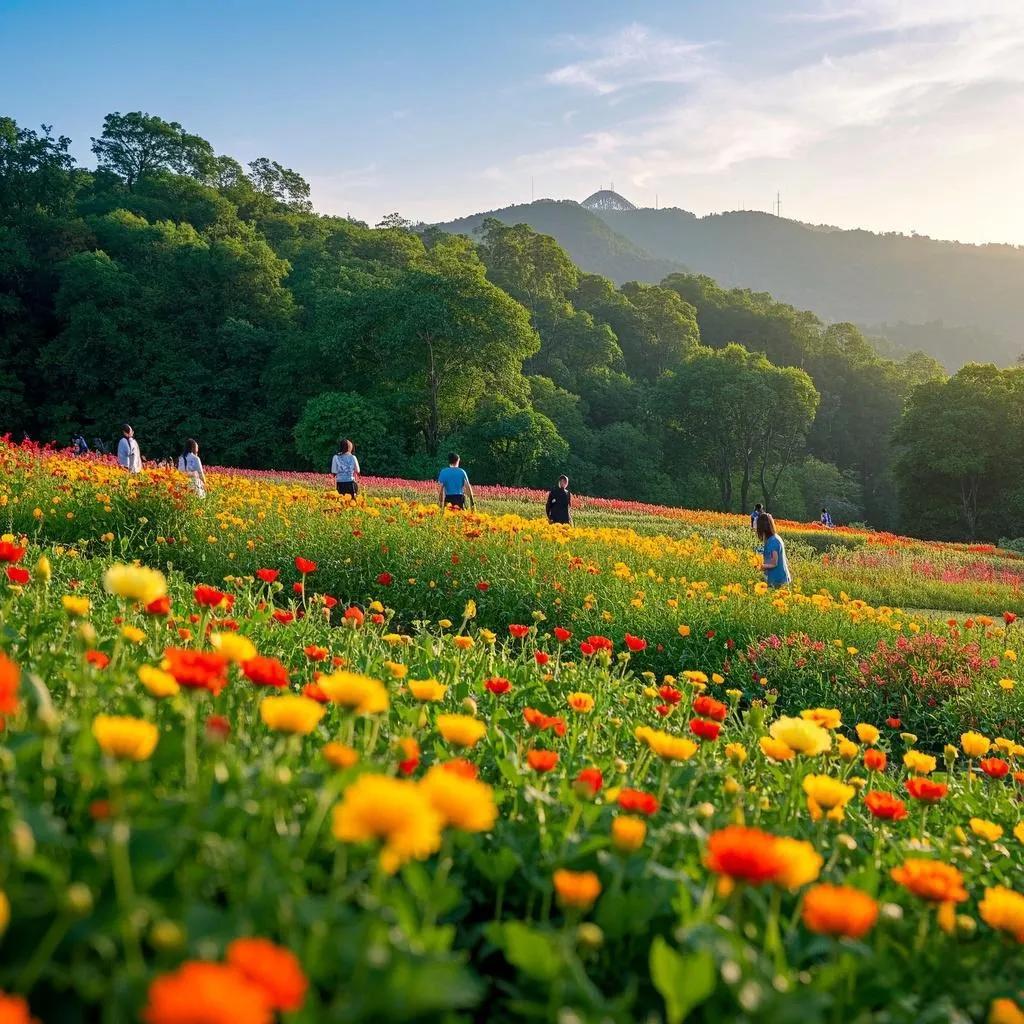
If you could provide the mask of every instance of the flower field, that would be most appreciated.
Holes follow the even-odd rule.
[[[529,494],[484,494],[480,514],[442,513],[400,481],[353,505],[309,479],[211,472],[205,503],[171,470],[129,477],[105,462],[0,445],[0,807],[0,1022],[143,1021],[150,1024],[388,1021],[663,1021],[1024,1022],[1024,684],[1017,669],[1022,596],[1009,554],[867,533],[782,527],[793,554],[794,588],[767,593],[741,518],[584,501],[576,529],[546,525]]]

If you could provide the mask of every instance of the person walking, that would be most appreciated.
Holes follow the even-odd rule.
[[[751,523],[751,529],[755,532],[757,529],[757,522],[759,517],[764,511],[762,503],[757,503],[750,517]]]
[[[186,441],[183,455],[179,459],[178,468],[187,475],[194,490],[198,497],[206,498],[206,480],[204,467],[199,457],[199,445],[195,439],[190,438]]]
[[[776,588],[788,585],[792,580],[785,552],[785,544],[777,532],[773,517],[767,513],[760,513],[757,522],[757,535],[762,544],[762,571],[769,587]]]
[[[139,473],[142,468],[142,459],[140,449],[131,425],[126,423],[122,427],[122,436],[118,443],[117,450],[117,461],[120,466],[131,473]]]
[[[450,452],[448,458],[448,466],[441,469],[437,477],[439,506],[443,509],[448,506],[464,510],[467,493],[470,502],[471,508],[475,510],[475,500],[472,488],[465,470],[460,467],[460,456],[454,452]]]
[[[358,461],[354,454],[354,444],[350,439],[345,439],[340,442],[339,451],[333,456],[330,470],[335,479],[337,492],[341,495],[346,495],[353,500],[357,497],[359,488],[358,482],[361,471]]]
[[[830,530],[834,525],[830,514],[827,508],[823,507],[821,511],[820,522],[823,527]]]
[[[549,492],[546,504],[546,515],[549,523],[572,525],[571,507],[572,497],[569,487],[569,479],[565,474],[558,478],[557,486]]]

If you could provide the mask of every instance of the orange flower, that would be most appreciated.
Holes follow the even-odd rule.
[[[239,969],[233,966],[191,960],[174,972],[160,976],[149,987],[147,1003],[140,1017],[147,1024],[273,1024],[273,1010],[263,989],[249,980]]]
[[[948,788],[946,784],[934,782],[924,777],[918,776],[907,780],[906,787],[910,796],[923,802],[936,803],[946,795]]]
[[[263,938],[239,938],[230,943],[226,952],[226,962],[235,967],[251,982],[262,989],[274,1010],[287,1011],[298,1010],[304,1002],[308,981],[297,959],[291,951]]]
[[[868,895],[855,887],[821,884],[811,887],[805,894],[802,911],[803,922],[810,931],[839,937],[860,938],[874,926],[878,915],[878,903]]]
[[[963,902],[969,897],[964,887],[962,874],[957,868],[943,862],[926,859],[907,859],[903,865],[891,871],[891,877],[898,883],[920,898],[933,902],[944,903]]]
[[[593,710],[595,703],[594,698],[589,694],[581,692],[574,692],[568,696],[567,701],[570,707],[574,710],[580,713],[588,713]]]
[[[562,906],[583,910],[589,909],[600,895],[602,885],[597,875],[591,871],[576,872],[566,869],[557,869],[553,877],[554,887],[558,901]]]
[[[180,685],[192,688],[207,689],[216,697],[226,684],[227,658],[218,653],[210,653],[178,648],[167,648],[164,653],[165,659],[163,668],[171,674]]]
[[[527,761],[531,769],[540,773],[545,773],[552,770],[559,760],[559,756],[557,752],[545,750],[532,749],[527,752]]]
[[[18,709],[18,689],[20,677],[20,668],[4,654],[0,651],[0,724],[2,724],[2,716],[16,713]]]
[[[25,999],[20,996],[10,995],[0,992],[0,1024],[39,1024],[37,1018],[31,1016],[29,1006]]]
[[[754,885],[760,885],[775,879],[784,867],[783,858],[777,846],[776,837],[755,828],[733,825],[717,831],[710,836],[707,849],[706,864],[711,871],[734,880],[744,881]]]
[[[865,768],[870,771],[876,772],[880,772],[885,770],[887,763],[887,756],[884,751],[872,747],[866,750],[863,757]]]
[[[888,793],[877,791],[873,791],[866,794],[865,803],[872,815],[881,819],[898,821],[906,818],[909,814],[902,800]]]

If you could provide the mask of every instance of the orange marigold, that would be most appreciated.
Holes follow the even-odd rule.
[[[708,841],[706,865],[713,872],[755,885],[760,885],[775,879],[784,867],[783,858],[778,848],[775,836],[755,828],[733,825],[722,829],[712,834]]]
[[[601,891],[601,884],[597,875],[591,871],[578,872],[565,869],[557,869],[553,877],[554,886],[558,902],[563,906],[586,910],[596,901]]]
[[[944,862],[927,859],[908,859],[899,867],[891,870],[891,877],[898,883],[920,898],[934,902],[943,903],[963,902],[969,897],[963,885],[963,876],[957,868]]]
[[[262,990],[275,1010],[290,1011],[300,1008],[304,1002],[308,981],[297,958],[291,951],[263,938],[239,938],[230,943],[226,952],[226,960]]]
[[[147,1003],[140,1017],[147,1024],[273,1024],[273,1010],[263,989],[250,980],[235,966],[191,960],[175,971],[158,977],[149,987]]]
[[[813,932],[841,937],[859,938],[866,934],[875,924],[879,910],[877,902],[865,892],[851,886],[820,884],[810,888],[805,895],[802,910],[802,918],[806,927]]]
[[[0,1023],[5,1024],[39,1024],[38,1020],[31,1016],[28,1004],[25,999],[20,996],[7,994],[0,992]]]

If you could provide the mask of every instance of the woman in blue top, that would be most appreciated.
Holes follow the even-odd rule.
[[[763,546],[763,563],[761,567],[768,585],[774,589],[791,583],[791,576],[786,558],[784,542],[776,530],[773,518],[769,513],[760,513],[757,522],[757,535]]]

